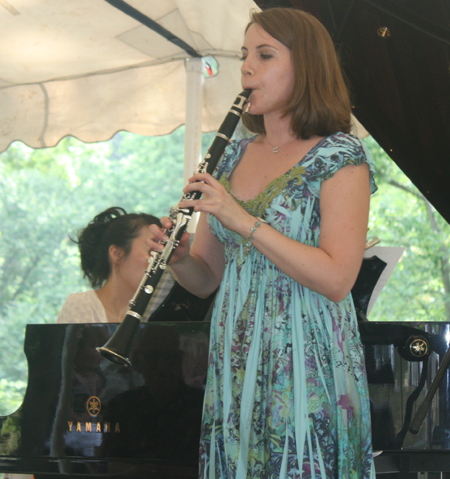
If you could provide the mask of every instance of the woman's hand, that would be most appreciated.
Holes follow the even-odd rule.
[[[242,235],[246,238],[255,222],[255,218],[248,213],[237,202],[230,193],[228,193],[224,186],[209,174],[205,173],[197,173],[189,179],[190,183],[183,189],[184,193],[188,193],[199,190],[202,194],[202,198],[194,200],[187,200],[180,202],[179,207],[184,208],[193,207],[195,212],[203,212],[212,214],[220,221],[223,226]]]
[[[191,251],[189,239],[190,235],[186,232],[182,235],[179,246],[175,249],[170,259],[171,272],[179,283],[186,289],[192,293],[202,298],[206,298],[216,290],[221,280],[225,266],[224,265],[224,248],[222,244],[212,233],[209,229],[205,215],[200,215],[196,231],[194,243]],[[166,242],[168,238],[164,231],[156,225],[150,225],[151,232],[156,236],[148,240],[148,245],[151,251],[160,251],[164,249],[164,245],[159,242]],[[162,217],[161,221],[163,228],[167,229],[171,228],[172,223],[168,217]]]
[[[151,251],[162,251],[164,248],[164,244],[169,238],[163,229],[154,224],[150,226],[150,231],[153,233],[154,237],[146,240],[147,245]],[[189,239],[190,235],[185,231],[181,237],[179,245],[173,252],[170,259],[169,264],[173,264],[184,259],[189,255],[190,249]],[[161,223],[164,229],[169,229],[173,226],[171,220],[167,217],[161,217]]]

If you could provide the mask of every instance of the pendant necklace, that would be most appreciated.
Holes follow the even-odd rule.
[[[278,153],[282,147],[286,146],[289,143],[295,139],[295,138],[292,139],[280,146],[276,146],[271,143],[267,138],[267,135],[265,138],[268,144],[273,148],[272,151],[274,153]]]

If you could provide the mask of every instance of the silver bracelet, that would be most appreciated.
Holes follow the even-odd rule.
[[[252,244],[253,235],[257,229],[262,223],[266,223],[266,221],[259,217],[257,217],[257,220],[255,224],[251,229],[250,233],[244,245],[245,250],[245,254],[248,255],[250,251]]]

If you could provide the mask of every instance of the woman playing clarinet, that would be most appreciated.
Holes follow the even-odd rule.
[[[332,41],[324,27],[312,16],[295,9],[275,8],[252,14],[242,45],[242,87],[252,91],[243,122],[255,137],[231,142],[214,174],[197,173],[183,191],[200,190],[203,198],[181,202],[180,207],[192,207],[202,213],[191,249],[186,232],[171,259],[171,269],[180,283],[194,294],[205,298],[220,285],[211,322],[210,355],[200,445],[200,477],[222,479],[267,478],[366,479],[375,477],[372,458],[369,401],[363,354],[351,292],[362,262],[367,230],[370,194],[376,190],[373,163],[361,141],[350,134],[351,104]],[[164,230],[151,226],[157,240],[167,240]],[[164,247],[155,241],[151,248],[158,251]],[[167,218],[162,219],[163,227],[171,227]]]

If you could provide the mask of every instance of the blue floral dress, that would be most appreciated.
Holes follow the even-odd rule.
[[[350,295],[338,304],[296,282],[279,269],[254,247],[247,253],[244,248],[245,238],[225,228],[210,214],[208,220],[212,231],[225,246],[225,270],[216,301],[211,327],[209,367],[204,407],[200,449],[200,477],[204,479],[241,479],[250,478],[273,479],[296,478],[337,479],[362,479],[375,478],[372,457],[369,401],[363,353],[353,303]],[[373,163],[360,140],[349,134],[337,133],[320,141],[295,167],[269,184],[266,190],[253,200],[239,203],[252,215],[263,217],[269,225],[289,237],[308,245],[318,246],[320,233],[320,212],[319,203],[321,184],[345,165],[369,164],[372,192],[376,191]],[[230,191],[228,179],[252,138],[231,142],[214,175]]]

